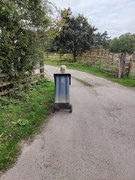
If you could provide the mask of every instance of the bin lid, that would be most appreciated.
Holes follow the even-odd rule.
[[[71,74],[69,73],[55,73],[54,76],[54,78],[63,76],[68,77],[69,77],[69,83],[71,86]]]

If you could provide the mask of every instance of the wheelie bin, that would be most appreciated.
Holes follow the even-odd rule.
[[[54,114],[55,110],[65,109],[69,109],[71,114],[72,110],[72,105],[70,103],[70,90],[69,86],[71,85],[71,74],[67,73],[56,73],[58,74],[54,74],[55,91],[55,101],[52,107],[52,111]]]

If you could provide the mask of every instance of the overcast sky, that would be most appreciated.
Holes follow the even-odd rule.
[[[111,36],[111,38],[117,37],[128,32],[133,33],[135,34],[135,0],[49,0],[54,3],[55,3],[56,6],[62,9],[70,7],[72,12],[75,14],[82,14],[90,21],[88,22],[99,29],[96,31],[102,33],[107,30],[108,36]]]

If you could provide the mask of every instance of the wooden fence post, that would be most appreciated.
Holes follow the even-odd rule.
[[[113,66],[114,58],[114,53],[112,53],[111,63]]]
[[[41,59],[40,62],[40,73],[41,75],[40,76],[42,80],[44,77],[44,59]]]
[[[132,63],[133,63],[131,59],[130,58],[129,69],[128,76],[130,76],[132,71]]]
[[[43,79],[44,77],[44,58],[42,50],[40,53],[39,51],[40,63],[40,78]]]
[[[118,78],[122,78],[124,75],[125,65],[126,53],[121,53],[118,67]]]

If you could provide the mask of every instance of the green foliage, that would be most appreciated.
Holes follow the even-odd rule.
[[[104,33],[99,33],[99,32],[94,35],[94,47],[98,48],[103,47],[101,48],[107,49],[109,46],[110,36],[109,38],[106,30]]]
[[[37,35],[37,29],[45,28],[48,26],[49,20],[47,14],[47,6],[45,7],[42,6],[42,1],[40,0],[29,1],[25,0],[19,1],[21,0],[14,0],[16,1],[8,0],[2,0],[0,6],[0,70],[4,73],[8,73],[12,78],[13,76],[17,79],[22,77],[27,70],[30,74],[31,73],[36,63],[38,53],[38,49],[40,42]]]
[[[110,44],[110,51],[112,52],[119,53],[123,52],[132,53],[135,51],[135,34],[127,33],[122,35],[118,38],[115,38],[111,40],[109,46]]]
[[[93,43],[93,34],[96,29],[96,28],[91,26],[88,22],[88,21],[84,16],[79,14],[77,17],[73,16],[71,13],[70,9],[68,9],[69,13],[68,11],[66,18],[65,16],[66,22],[65,20],[65,25],[61,28],[60,35],[55,38],[55,42],[56,42],[60,52],[64,53],[67,52],[72,53],[74,61],[76,61],[76,57],[84,52],[90,48]]]
[[[19,118],[17,123],[21,126],[24,126],[28,124],[29,123],[28,119],[23,118]]]

